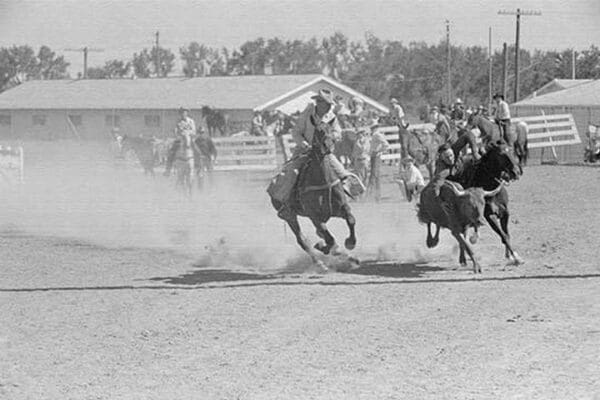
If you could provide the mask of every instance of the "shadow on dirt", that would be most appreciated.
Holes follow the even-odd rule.
[[[399,263],[391,261],[386,262],[370,261],[362,261],[360,267],[347,271],[346,274],[350,274],[371,276],[375,276],[391,278],[421,278],[425,273],[442,271],[445,269],[438,267],[425,264],[409,263]]]
[[[254,281],[262,281],[301,276],[297,273],[281,272],[270,274],[264,274],[249,272],[245,272],[223,269],[208,268],[197,264],[194,271],[175,277],[155,277],[148,279],[151,281],[158,281],[166,284],[179,285],[196,285],[208,283],[227,282]],[[393,262],[363,261],[359,267],[348,270],[338,270],[337,273],[351,275],[375,276],[385,278],[418,278],[423,277],[425,273],[430,272],[442,271],[443,269],[439,267],[426,265],[418,265],[414,263],[399,263]]]
[[[269,275],[253,273],[233,271],[224,269],[199,269],[192,272],[175,277],[156,277],[148,279],[151,281],[161,281],[168,284],[177,285],[197,285],[206,283],[217,282],[253,281],[260,280],[268,280],[277,278],[277,275]]]

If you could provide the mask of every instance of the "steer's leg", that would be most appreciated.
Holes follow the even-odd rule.
[[[452,234],[457,240],[462,248],[466,251],[473,263],[473,269],[474,273],[481,273],[481,268],[475,257],[473,250],[466,239],[464,232],[460,232],[460,230],[453,229]]]

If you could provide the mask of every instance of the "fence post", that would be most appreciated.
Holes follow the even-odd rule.
[[[557,164],[558,162],[558,157],[557,155],[555,146],[551,145],[551,149],[553,158],[553,161],[552,161],[547,164]],[[550,133],[550,132],[547,126],[546,126],[548,122],[547,123],[546,115],[543,109],[542,108],[541,113],[544,118],[544,126],[545,124],[544,130],[546,133]],[[541,154],[541,164],[545,164],[544,159],[544,147],[542,147]],[[553,143],[553,140],[551,136],[549,136],[548,139],[550,143]]]

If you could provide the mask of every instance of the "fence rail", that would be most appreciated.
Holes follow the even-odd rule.
[[[582,143],[572,114],[556,114],[546,115],[542,110],[542,115],[525,117],[513,118],[513,124],[522,121],[526,123],[528,127],[528,147],[531,149],[541,148],[541,162],[544,163],[544,155],[545,149],[550,148],[553,159],[552,162],[558,162],[558,157],[556,147],[563,146],[577,145]]]
[[[275,137],[268,137],[241,136],[241,137],[214,138],[213,140],[218,153],[218,164],[215,165],[215,170],[227,171],[228,170],[274,170],[277,166],[277,159]]]

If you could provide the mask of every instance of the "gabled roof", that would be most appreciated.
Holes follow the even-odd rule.
[[[260,111],[269,108],[273,108],[279,105],[285,104],[285,102],[300,94],[309,87],[315,84],[322,82],[330,85],[338,91],[343,92],[353,97],[360,97],[365,103],[378,110],[387,113],[390,111],[387,107],[365,95],[335,80],[325,76],[319,75],[316,79],[283,95],[273,99],[268,102],[257,107],[255,109]]]
[[[517,106],[587,106],[600,107],[600,80],[592,80],[580,84],[574,85],[569,88],[522,100],[512,105]]]
[[[549,82],[538,89],[524,99],[528,99],[544,95],[549,93],[571,88],[579,85],[588,83],[594,80],[590,79],[554,79]]]
[[[291,99],[296,94],[301,94],[303,89],[320,82],[326,82],[351,95],[357,92],[348,87],[322,75],[255,75],[183,78],[139,79],[61,80],[36,80],[26,82],[0,94],[0,109],[176,109],[182,106],[197,109],[205,105],[221,109],[263,109],[277,99]],[[357,94],[378,109],[386,109],[384,106],[361,94]]]

